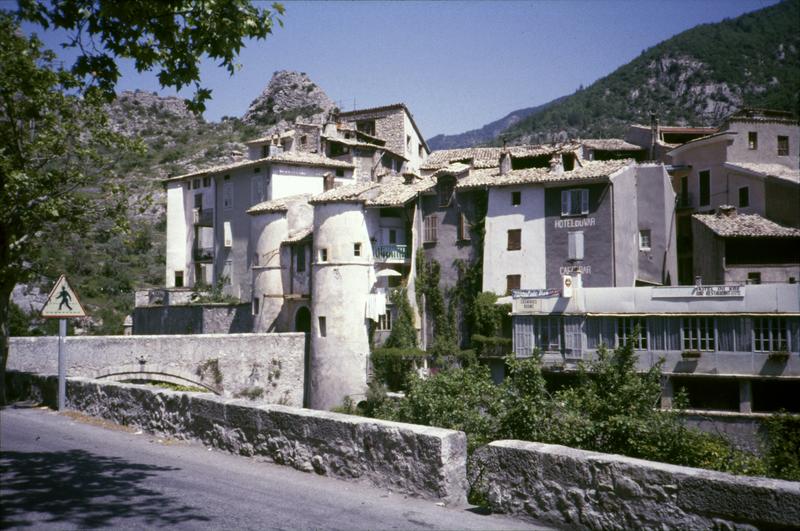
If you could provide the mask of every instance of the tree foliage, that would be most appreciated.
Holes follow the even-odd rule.
[[[81,52],[70,70],[75,77],[98,89],[108,100],[113,99],[120,74],[116,59],[132,59],[138,72],[155,70],[161,86],[179,89],[194,84],[195,92],[189,108],[203,112],[205,103],[211,96],[211,90],[200,86],[200,62],[205,55],[216,61],[232,75],[240,66],[234,61],[247,39],[264,39],[271,34],[275,23],[282,25],[283,5],[274,2],[270,9],[254,6],[249,0],[62,0],[55,2],[40,0],[19,0],[18,18],[40,24],[44,29],[63,29],[71,36],[64,46],[77,49]]]

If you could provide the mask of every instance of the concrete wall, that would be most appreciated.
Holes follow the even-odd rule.
[[[190,235],[188,229],[187,213],[184,203],[184,190],[187,183],[179,182],[172,182],[167,187],[167,222],[166,235],[167,239],[166,252],[166,287],[175,287],[175,271],[183,271],[184,277],[184,285],[189,285],[186,281],[189,274],[189,268],[191,250],[187,245]]]
[[[262,393],[260,400],[301,406],[303,402],[304,333],[284,334],[247,334],[171,336],[70,336],[66,338],[67,375],[78,377],[121,379],[145,379],[160,380],[162,375],[169,375],[186,380],[183,384],[204,386],[229,397],[258,388]],[[57,337],[38,337],[10,338],[8,369],[43,374],[57,373]],[[212,365],[217,366],[222,381],[217,383]]]
[[[253,317],[251,313],[251,304],[216,304],[136,307],[133,311],[133,334],[139,335],[221,334],[242,333],[253,332]]]
[[[127,384],[117,384],[79,378],[69,378],[67,389],[67,407],[151,432],[184,439],[197,439],[210,446],[247,456],[264,456],[279,464],[291,466],[296,469],[353,481],[362,481],[406,495],[461,505],[466,503],[466,438],[464,433],[445,429],[390,422],[276,405],[254,406],[245,401],[225,399],[197,393],[181,393]],[[56,393],[56,379],[9,372],[10,390],[19,398],[45,399],[52,404]]]
[[[485,224],[485,242],[483,252],[483,291],[491,291],[500,296],[505,295],[507,284],[507,275],[520,274],[520,287],[525,289],[546,287],[545,267],[545,239],[544,188],[540,186],[530,186],[491,188],[489,192],[487,214]],[[521,229],[521,249],[516,251],[507,250],[508,231],[512,229]],[[521,196],[520,205],[512,205],[512,192],[518,192]]]
[[[677,264],[675,212],[675,193],[672,188],[669,176],[662,165],[639,165],[635,169],[637,197],[636,198],[638,225],[634,234],[638,258],[637,268],[635,280],[640,280],[658,284],[664,283],[668,280],[673,284],[677,284]],[[651,230],[651,247],[649,251],[640,249],[638,232],[645,229]],[[616,206],[621,205],[617,201]]]
[[[580,529],[753,529],[795,528],[800,520],[800,483],[762,478],[752,478],[573,449],[561,446],[519,441],[497,441],[475,452],[470,474],[494,511]]]
[[[765,200],[766,204],[765,217],[785,226],[800,228],[800,196],[800,185],[779,179],[768,179],[765,184]]]
[[[760,120],[756,121],[740,120],[733,120],[727,125],[727,129],[737,133],[732,144],[728,148],[728,158],[732,161],[763,163],[777,163],[796,169],[800,163],[800,128],[795,124],[780,123]],[[787,136],[789,140],[789,156],[778,156],[777,136]],[[756,150],[749,149],[748,135],[751,131],[757,133],[758,141]]]
[[[695,276],[700,275],[704,284],[725,284],[724,264],[725,250],[724,240],[716,236],[707,226],[692,218],[691,222],[693,250],[692,254],[693,272]]]

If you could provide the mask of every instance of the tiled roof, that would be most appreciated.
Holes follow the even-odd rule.
[[[583,161],[581,166],[570,171],[556,172],[552,171],[548,168],[535,168],[512,170],[505,175],[500,175],[498,169],[472,170],[469,176],[462,179],[457,183],[456,188],[461,190],[475,188],[481,188],[491,186],[506,186],[524,184],[546,183],[579,180],[589,180],[607,177],[633,163],[631,159],[624,160],[594,161]]]
[[[405,184],[404,178],[396,177],[383,181],[378,188],[372,189],[365,193],[365,205],[374,207],[377,206],[401,206],[414,198],[419,193],[427,190],[435,186],[435,180],[431,178],[425,178],[414,182],[410,184]]]
[[[717,235],[723,237],[800,237],[800,230],[782,226],[757,214],[740,214],[735,212],[729,215],[724,213],[708,214],[696,214],[692,216],[706,226]]]
[[[334,188],[312,197],[309,202],[313,204],[332,202],[355,202],[364,200],[360,195],[366,191],[379,186],[379,183],[371,182],[360,182]]]
[[[791,112],[768,109],[760,108],[743,108],[728,117],[726,121],[745,122],[762,122],[798,125],[798,120]]]
[[[312,194],[298,194],[294,195],[275,199],[256,204],[246,211],[248,214],[257,214],[275,212],[286,212],[291,204],[298,201],[308,201]]]
[[[739,162],[726,162],[725,167],[730,169],[743,171],[747,173],[756,174],[765,177],[774,177],[796,183],[800,183],[800,169],[795,169],[779,164]]]
[[[350,169],[354,168],[353,164],[329,158],[325,156],[313,153],[291,151],[281,153],[264,158],[252,160],[214,167],[194,172],[165,179],[165,181],[175,181],[188,178],[220,173],[236,169],[250,167],[267,163],[275,163],[291,165],[324,167],[341,168],[345,168]]]
[[[499,167],[499,160],[504,148],[500,147],[479,147],[475,148],[464,148],[434,151],[420,168],[427,170],[436,170],[444,167],[451,163],[468,160],[472,161],[472,167],[477,169]],[[564,151],[572,151],[578,148],[580,144],[572,143],[566,144],[510,146],[506,148],[513,158],[519,158],[532,157],[551,154]]]
[[[629,143],[624,140],[612,138],[610,139],[589,139],[581,140],[580,143],[589,148],[594,150],[609,151],[640,151],[644,149],[640,146]]]
[[[470,166],[471,165],[459,162],[455,162],[457,163],[452,163],[447,166],[436,171],[431,175],[434,177],[441,175],[458,175],[466,171],[470,170]]]
[[[684,151],[688,147],[693,147],[707,143],[710,141],[716,142],[727,138],[731,138],[738,133],[728,131],[722,131],[690,140],[682,144],[680,144],[670,151],[669,154],[677,154]],[[665,143],[668,147],[670,145]]]
[[[247,141],[243,142],[247,145],[250,145],[262,143],[270,141],[277,135],[273,134],[274,135],[265,136]],[[295,130],[288,130],[277,134],[279,138],[291,137],[295,134]]]
[[[311,236],[314,230],[310,227],[307,227],[293,234],[291,234],[281,243],[293,243],[301,241]]]

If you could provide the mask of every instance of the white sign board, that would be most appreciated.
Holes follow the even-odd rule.
[[[41,317],[56,318],[67,318],[84,317],[87,315],[76,294],[69,284],[65,276],[61,275],[51,291],[45,304],[41,312]]]

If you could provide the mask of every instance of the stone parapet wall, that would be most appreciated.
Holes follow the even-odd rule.
[[[494,511],[581,529],[758,529],[796,528],[800,523],[800,482],[737,476],[721,473],[569,448],[561,446],[519,441],[497,441],[476,451],[470,475]]]
[[[68,336],[65,342],[68,376],[117,380],[155,380],[204,387],[228,398],[244,393],[265,402],[279,403],[299,407],[303,405],[305,335],[301,333],[271,334],[168,335],[164,336]],[[43,374],[55,374],[57,370],[57,337],[10,337],[8,369]]]
[[[213,447],[247,456],[264,456],[278,463],[304,471],[350,480],[364,480],[376,486],[418,497],[461,505],[466,502],[466,438],[464,432],[356,417],[347,415],[274,405],[253,406],[245,401],[226,399],[207,394],[174,392],[136,385],[115,383],[79,378],[68,378],[66,407],[151,432],[184,439],[195,439]],[[55,377],[8,372],[8,393],[16,399],[34,399],[54,404],[57,382]]]
[[[143,306],[137,306],[133,313],[133,335],[160,335],[248,333],[253,331],[253,320],[251,304],[210,304],[183,304]]]

